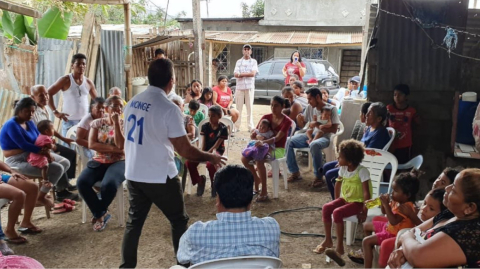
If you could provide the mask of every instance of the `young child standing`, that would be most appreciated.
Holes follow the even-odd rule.
[[[316,122],[318,122],[322,125],[328,128],[332,126],[331,117],[332,113],[331,109],[325,108],[320,111],[316,110],[317,109],[314,110],[315,114],[313,116],[313,121],[309,124],[309,128],[307,129],[306,134],[309,139],[307,140],[307,144],[309,144],[314,141],[324,136],[324,132],[322,131],[318,128],[314,138],[312,138],[313,133],[316,126]]]
[[[388,123],[390,127],[393,127],[396,131],[397,135],[391,146],[393,154],[396,156],[399,164],[403,164],[407,162],[411,159],[412,135],[412,123],[420,124],[420,119],[417,114],[416,109],[408,105],[408,96],[410,92],[408,85],[400,84],[394,87],[394,103],[387,106],[387,109],[390,115]]]
[[[53,123],[49,120],[43,120],[38,123],[37,128],[40,133],[35,142],[35,145],[39,147],[47,147],[53,149],[55,144],[51,138],[54,134],[54,128]],[[28,163],[35,167],[41,168],[42,180],[42,184],[48,187],[51,187],[51,183],[48,180],[48,168],[49,164],[52,160],[51,156],[48,158],[47,156],[35,153],[30,153],[27,159]]]
[[[209,108],[208,117],[209,115],[209,122],[205,124],[201,127],[201,134],[200,132],[201,140],[202,150],[211,153],[215,152],[219,155],[223,155],[225,149],[224,140],[228,139],[228,127],[221,123],[220,120],[222,116],[222,108],[216,105]],[[202,196],[204,192],[206,180],[205,176],[200,176],[197,169],[199,164],[200,163],[188,160],[186,164],[192,180],[192,184],[195,185],[198,183],[197,192],[197,196]],[[210,176],[212,191],[212,197],[216,196],[213,183],[215,174],[217,169],[214,165],[207,161],[206,166]]]
[[[396,176],[392,186],[393,190],[391,194],[382,194],[380,197],[382,214],[386,214],[388,221],[375,221],[363,224],[364,231],[367,236],[363,240],[362,244],[365,262],[365,268],[371,268],[373,261],[373,249],[375,245],[380,245],[385,240],[389,238],[395,237],[400,229],[411,228],[415,226],[411,219],[402,214],[398,210],[400,206],[405,206],[409,207],[413,210],[415,210],[415,205],[414,205],[417,193],[419,189],[418,172],[415,170],[411,172],[402,173]],[[374,236],[371,232],[375,232]]]
[[[195,123],[196,127],[197,126],[199,125],[201,121],[205,119],[205,115],[200,111],[199,112],[200,107],[200,103],[196,100],[193,99],[189,102],[188,107],[188,111],[184,111],[186,115],[190,115],[193,119]]]
[[[332,216],[336,226],[337,246],[335,251],[331,250],[327,251],[327,255],[338,263],[337,258],[344,254],[343,235],[344,237],[344,218],[359,214],[367,210],[363,202],[371,198],[372,188],[369,170],[360,164],[364,157],[364,147],[362,143],[356,140],[350,139],[342,142],[339,147],[339,152],[338,163],[340,167],[339,174],[335,186],[335,200],[324,205],[322,211],[322,218],[324,223],[325,235],[325,240],[312,251],[318,254],[322,254],[329,248],[333,248],[332,231]],[[334,254],[336,258],[329,255]]]
[[[256,142],[265,140],[270,138],[274,136],[270,123],[267,119],[263,119],[260,123],[258,129],[255,130],[256,135],[256,139],[249,142],[246,148],[242,151],[242,155],[247,158],[252,158],[257,161],[265,159],[267,155],[270,151],[270,145],[265,143],[261,146],[257,146]]]
[[[214,105],[213,100],[213,92],[212,88],[208,87],[204,87],[203,90],[202,94],[199,100],[200,102],[201,103],[205,105],[209,108]]]

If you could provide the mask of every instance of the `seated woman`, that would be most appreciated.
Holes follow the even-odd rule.
[[[89,148],[96,152],[92,160],[88,162],[87,166],[82,172],[77,181],[77,185],[79,192],[93,214],[92,222],[94,231],[100,231],[104,230],[111,216],[108,212],[108,207],[116,196],[117,190],[125,179],[125,163],[124,146],[123,121],[120,117],[123,109],[122,99],[117,96],[111,96],[106,101],[106,111],[109,117],[94,120],[91,124],[89,136]],[[101,201],[93,189],[94,184],[101,180],[101,187],[100,189]]]
[[[39,131],[31,119],[36,108],[36,103],[32,98],[27,97],[20,100],[16,105],[14,113],[14,117],[7,121],[2,128],[0,134],[0,143],[3,153],[6,158],[5,161],[8,166],[17,168],[19,173],[34,178],[42,178],[42,169],[30,165],[27,161],[30,152],[42,154],[53,157],[53,161],[49,164],[48,175],[49,180],[54,186],[62,176],[67,177],[65,172],[69,169],[70,163],[67,159],[50,151],[46,146],[42,148],[35,146],[35,141],[39,135]],[[48,207],[53,207],[53,201],[46,196],[52,187],[43,185],[38,196],[37,202]],[[68,183],[68,177],[64,180]]]
[[[290,85],[292,88],[294,92],[297,97],[297,101],[299,102],[303,109],[305,109],[308,105],[307,95],[306,95],[304,91],[304,87],[303,82],[299,81],[295,81]]]
[[[201,81],[197,80],[192,80],[192,82],[190,84],[190,90],[189,94],[187,93],[185,97],[184,102],[186,104],[190,103],[191,100],[196,100],[198,101],[202,95],[203,90]]]
[[[198,133],[196,131],[195,125],[193,121],[193,119],[190,115],[182,114],[182,115],[184,119],[184,123],[185,129],[187,133],[187,137],[191,140],[192,140],[197,137],[198,137]],[[184,105],[183,101],[180,96],[176,95],[169,99],[178,106],[183,113],[184,110]]]
[[[21,212],[22,208],[24,209],[24,215],[18,230],[23,233],[38,233],[43,232],[31,222],[32,213],[36,203],[38,194],[38,185],[24,176],[12,170],[8,165],[1,161],[0,162],[0,170],[10,174],[2,174],[0,184],[0,198],[4,198],[11,201],[8,211],[8,220],[6,230],[3,232],[0,226],[0,250],[3,255],[10,255],[14,253],[7,245],[4,240],[8,240],[9,243],[14,244],[22,244],[27,242],[26,238],[18,235],[15,229],[16,222]]]
[[[290,102],[290,107],[282,110],[283,114],[287,115],[292,121],[296,122],[297,114],[298,116],[301,112],[302,114],[303,109],[302,105],[298,102],[295,100],[298,98],[295,94],[292,87],[287,86],[282,89],[282,96]]]
[[[239,111],[232,107],[233,101],[233,97],[232,90],[228,86],[228,77],[223,75],[218,78],[218,85],[213,88],[213,101],[215,105],[219,105],[222,109],[224,115],[230,115],[232,118],[232,122],[236,122],[239,116]]]
[[[421,231],[421,237],[426,241],[422,243],[417,241],[413,229],[403,234],[399,239],[400,248],[394,251],[391,255],[388,264],[391,268],[401,268],[399,267],[407,261],[413,268],[441,268],[462,266],[473,267],[478,267],[480,263],[480,195],[480,169],[465,169],[457,175],[453,184],[446,187],[443,202],[447,209],[433,218],[416,227]]]
[[[385,105],[379,101],[375,103],[371,104],[366,115],[366,123],[367,127],[361,140],[364,144],[366,148],[372,148],[381,149],[389,142],[390,138],[388,131],[384,125],[384,122],[387,116],[387,110]],[[334,199],[334,188],[335,180],[338,176],[338,172],[339,170],[337,161],[332,161],[324,165],[322,169],[324,175],[325,175],[327,186],[331,194],[332,199]]]
[[[84,116],[81,120],[77,126],[76,138],[75,142],[79,145],[83,147],[86,155],[91,159],[93,156],[94,152],[88,148],[88,139],[91,121],[92,122],[97,119],[105,117],[105,107],[104,109],[105,99],[102,97],[98,97],[93,99],[91,106],[90,105],[91,112]]]
[[[279,96],[274,96],[271,100],[271,109],[272,113],[265,115],[260,119],[259,124],[261,123],[263,119],[267,119],[270,123],[275,136],[265,140],[256,142],[259,146],[266,144],[274,145],[276,147],[271,154],[271,157],[276,159],[284,157],[285,153],[285,147],[288,133],[292,124],[292,120],[282,113],[286,100]],[[256,198],[256,202],[263,202],[268,200],[267,189],[267,175],[265,165],[266,160],[261,160],[255,161],[258,171],[256,171],[254,165],[251,164],[252,159],[242,156],[242,163],[253,173],[255,181],[255,192],[260,193]],[[256,134],[254,129],[251,134],[251,139],[256,139]],[[261,191],[259,188],[260,182],[262,186]],[[259,128],[258,124],[256,129]]]

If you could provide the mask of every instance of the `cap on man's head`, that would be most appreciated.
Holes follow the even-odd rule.
[[[251,49],[252,48],[250,44],[246,44],[242,47],[244,48],[248,48]]]
[[[352,77],[349,81],[349,82],[353,82],[360,83],[361,80],[359,76],[356,76]]]
[[[318,85],[318,80],[315,78],[311,78],[307,81],[307,85],[309,86]]]

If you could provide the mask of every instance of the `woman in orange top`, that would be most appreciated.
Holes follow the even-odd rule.
[[[224,115],[229,115],[232,117],[232,121],[235,123],[239,116],[239,111],[232,107],[233,101],[233,97],[232,90],[228,86],[228,80],[226,76],[223,75],[218,78],[218,85],[212,88],[213,90],[213,98],[214,105],[218,105],[222,108]]]

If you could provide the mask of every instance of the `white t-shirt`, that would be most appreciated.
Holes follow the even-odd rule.
[[[338,174],[339,177],[345,178],[349,178],[355,175],[357,172],[358,171],[361,182],[364,182],[370,180],[370,174],[367,168],[363,166],[359,165],[354,171],[350,172],[348,171],[348,167],[346,166],[340,166]]]
[[[329,104],[324,105],[324,109],[331,109],[332,113],[331,114],[331,121],[332,125],[335,124],[340,124],[340,120],[338,114],[337,108],[336,107]],[[313,114],[316,115],[321,115],[321,111],[317,111],[317,110],[315,107],[313,110]],[[330,138],[332,133],[325,133],[323,136],[323,137]],[[319,128],[315,128],[314,132],[317,132]],[[312,117],[313,119],[313,116]]]
[[[86,130],[89,131],[91,127],[90,125],[93,120],[94,120],[91,114],[92,113],[89,113],[83,117],[77,126],[78,127]]]
[[[241,59],[237,60],[234,71],[234,73],[248,73],[253,71],[257,71],[258,73],[258,67],[257,62],[255,59],[251,58],[247,60],[242,57]],[[247,90],[254,89],[255,87],[255,76],[251,77],[246,77],[236,78],[236,90]]]
[[[124,130],[125,136],[125,175],[126,179],[137,182],[150,183],[158,183],[162,184],[166,183],[167,177],[172,178],[178,174],[174,159],[174,147],[168,138],[174,138],[186,136],[186,132],[184,126],[184,120],[181,112],[175,104],[168,99],[164,90],[150,85],[145,91],[134,96],[128,103],[124,111],[125,119]]]

